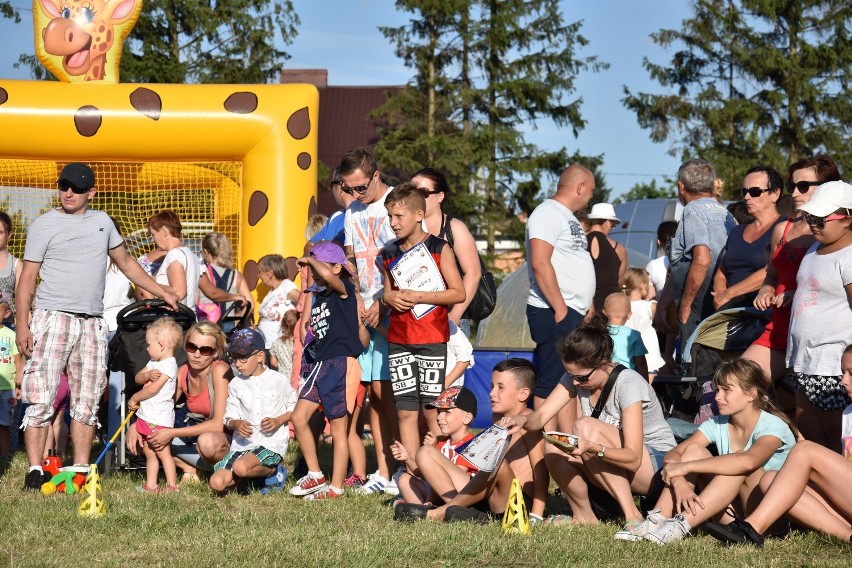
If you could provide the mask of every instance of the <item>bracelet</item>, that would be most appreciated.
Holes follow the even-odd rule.
[[[382,295],[379,299],[380,304],[381,304],[387,307],[389,305],[386,301],[384,297],[384,295]]]
[[[227,419],[226,418],[225,423],[226,428],[233,430],[231,423],[232,419]]]

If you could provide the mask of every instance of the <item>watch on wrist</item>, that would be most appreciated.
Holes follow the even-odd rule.
[[[596,455],[600,458],[604,458],[605,452],[605,446],[601,444],[601,448],[600,451],[598,451]]]

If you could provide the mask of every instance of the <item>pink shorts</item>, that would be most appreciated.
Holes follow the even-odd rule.
[[[137,418],[135,423],[136,431],[146,440],[155,432],[162,429],[165,429],[165,427],[152,424],[141,418]]]

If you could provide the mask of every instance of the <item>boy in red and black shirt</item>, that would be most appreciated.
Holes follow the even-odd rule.
[[[398,239],[382,248],[382,268],[385,273],[383,303],[391,308],[388,332],[389,364],[394,400],[398,412],[400,440],[411,456],[415,455],[419,446],[419,414],[423,409],[430,431],[439,432],[435,409],[424,410],[427,404],[433,402],[445,388],[446,362],[446,344],[449,339],[448,306],[465,301],[465,292],[452,250],[445,241],[425,232],[422,225],[426,207],[425,196],[412,183],[403,183],[392,190],[385,200],[391,227]],[[418,280],[423,283],[422,275],[429,272],[432,261],[440,272],[440,286],[430,286],[430,291],[409,289]],[[412,266],[423,267],[423,272],[409,270]],[[402,265],[407,265],[408,269],[402,274]],[[399,286],[395,280],[401,280],[404,286]]]

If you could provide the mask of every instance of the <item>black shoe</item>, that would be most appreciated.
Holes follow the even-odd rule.
[[[471,521],[484,524],[492,522],[492,516],[482,511],[473,508],[458,506],[449,506],[446,511],[445,518],[445,522],[456,522]]]
[[[748,544],[756,546],[758,548],[762,548],[764,544],[764,536],[755,530],[747,521],[740,519],[736,519],[729,524],[725,525],[712,521],[707,521],[703,527],[704,532],[724,543],[733,544]]]
[[[426,519],[427,511],[437,508],[433,505],[427,505],[401,502],[394,507],[394,520],[401,521],[413,521],[422,519]]]
[[[50,477],[37,470],[32,470],[27,473],[24,484],[24,489],[30,491],[40,491],[43,484],[50,480]]]

